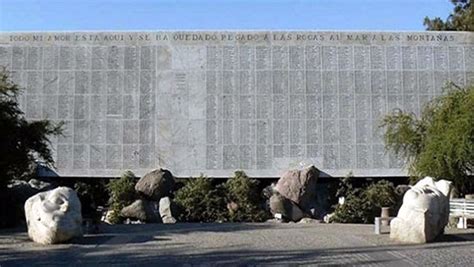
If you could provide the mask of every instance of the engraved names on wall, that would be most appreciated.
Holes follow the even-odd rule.
[[[400,160],[386,153],[378,126],[383,115],[397,107],[419,114],[423,104],[441,93],[446,82],[451,81],[461,86],[474,83],[474,45],[473,33],[429,32],[223,32],[14,33],[0,33],[0,65],[7,67],[14,81],[26,88],[19,101],[28,119],[49,119],[66,122],[66,135],[52,139],[59,174],[67,176],[86,176],[117,175],[124,169],[131,169],[141,174],[157,166],[169,167],[177,176],[195,176],[201,173],[211,176],[229,176],[235,169],[244,169],[250,176],[276,177],[286,168],[311,163],[332,175],[342,176],[351,170],[360,176],[405,175]]]

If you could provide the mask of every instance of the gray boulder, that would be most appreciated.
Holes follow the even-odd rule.
[[[82,226],[81,203],[75,191],[67,187],[59,187],[55,189],[37,194],[29,198],[25,203],[25,215],[28,228],[28,235],[35,242],[43,244],[52,244],[65,242],[73,238],[82,236]]]
[[[309,167],[304,169],[296,170],[290,170],[283,174],[276,184],[275,188],[281,195],[297,204],[302,210],[310,214],[314,211],[319,210],[316,192],[317,183],[319,176],[320,171],[314,166]]]
[[[283,219],[296,222],[297,221],[301,220],[305,215],[304,213],[295,203],[279,194],[280,193],[276,193],[271,196],[269,201],[270,203],[270,209],[272,214],[274,215],[278,213],[282,215]]]
[[[144,176],[139,180],[135,186],[135,190],[141,195],[146,198],[151,200],[158,201],[162,198],[170,195],[174,187],[175,182],[172,174],[168,170],[162,169],[157,169],[150,172]]]
[[[173,206],[174,206],[169,197],[165,197],[161,199],[160,198],[159,207],[159,213],[161,217],[163,223],[168,224],[176,223],[176,219],[173,216],[174,210]]]
[[[154,202],[150,202],[145,200],[136,200],[131,204],[127,206],[122,209],[120,215],[125,218],[137,219],[141,221],[148,222],[158,222],[160,221],[158,213],[155,208]]]

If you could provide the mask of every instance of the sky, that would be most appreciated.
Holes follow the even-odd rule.
[[[180,29],[184,30],[227,29],[276,29],[351,30],[379,30],[424,31],[423,21],[425,16],[446,18],[452,9],[451,3],[447,0],[303,0],[231,0],[119,0],[0,0],[0,31],[61,31],[84,30],[162,30]]]

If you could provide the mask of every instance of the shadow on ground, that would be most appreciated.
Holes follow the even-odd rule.
[[[345,266],[398,263],[401,259],[387,255],[382,258],[375,259],[366,255],[382,252],[401,252],[408,250],[427,249],[422,246],[391,246],[344,248],[338,248],[307,250],[256,250],[250,250],[240,247],[232,247],[221,250],[196,253],[188,253],[194,250],[190,247],[181,247],[177,249],[154,247],[157,253],[126,252],[114,253],[113,248],[81,247],[70,246],[72,247],[55,249],[46,252],[39,250],[20,253],[7,249],[0,252],[0,262],[2,266],[49,265],[85,265],[89,266],[108,265],[144,265],[171,266],[187,264],[195,265],[228,266],[242,266],[260,264],[268,265],[289,264],[308,264]],[[445,247],[459,247],[466,246],[462,243],[435,247],[441,250]]]
[[[250,245],[241,244],[235,245],[229,244],[223,247],[194,247],[192,244],[173,242],[173,233],[185,234],[195,232],[236,232],[250,230],[268,229],[277,225],[267,224],[241,224],[226,223],[220,224],[130,225],[102,226],[100,234],[86,235],[70,244],[63,244],[51,246],[44,246],[27,243],[23,250],[13,246],[0,249],[0,266],[63,265],[97,266],[102,265],[140,265],[173,266],[187,264],[193,265],[232,266],[238,265],[242,266],[259,264],[268,265],[308,264],[332,266],[347,266],[376,264],[391,265],[417,265],[400,256],[405,252],[428,251],[440,253],[446,248],[463,249],[469,249],[474,239],[474,233],[450,233],[445,235],[435,243],[416,245],[398,245],[394,244],[377,246],[362,246],[346,248],[296,249],[277,250],[273,249],[250,249]],[[21,238],[25,238],[25,233],[17,233]]]
[[[470,241],[474,241],[474,233],[450,233],[441,236],[436,239],[436,242],[457,242]]]

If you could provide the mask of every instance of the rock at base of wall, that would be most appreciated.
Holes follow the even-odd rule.
[[[275,188],[281,195],[297,204],[302,210],[311,215],[311,210],[318,210],[318,207],[316,193],[316,189],[320,171],[314,166],[309,167],[304,169],[294,170],[290,170],[283,174],[276,184]]]
[[[429,177],[425,177],[409,190],[405,194],[403,198],[403,203],[396,218],[391,221],[390,228],[390,238],[396,241],[404,243],[424,243],[432,241],[444,232],[444,229],[449,220],[449,197],[451,190],[451,182],[444,180],[435,182],[433,178]]]
[[[173,216],[173,204],[168,196],[163,198],[161,198],[159,204],[159,212],[163,223],[167,224],[171,224],[176,223],[176,219]]]
[[[294,203],[290,200],[277,193],[276,193],[270,197],[270,209],[272,214],[274,215],[280,213],[283,217],[283,219],[296,222],[303,218],[305,215],[303,211]]]
[[[159,222],[160,220],[158,215],[154,208],[154,204],[155,203],[144,200],[136,200],[131,204],[123,208],[120,213],[121,217],[133,219],[137,219],[141,221],[150,222]]]
[[[82,227],[81,204],[79,199],[75,191],[66,187],[59,187],[55,189],[37,194],[29,198],[25,203],[25,215],[28,228],[28,235],[35,242],[43,244],[52,244],[65,242],[73,238],[82,236]]]
[[[170,195],[174,187],[175,182],[172,174],[168,170],[162,169],[157,169],[148,173],[140,179],[135,186],[135,190],[141,195],[146,198],[151,200],[158,201],[162,198]]]

